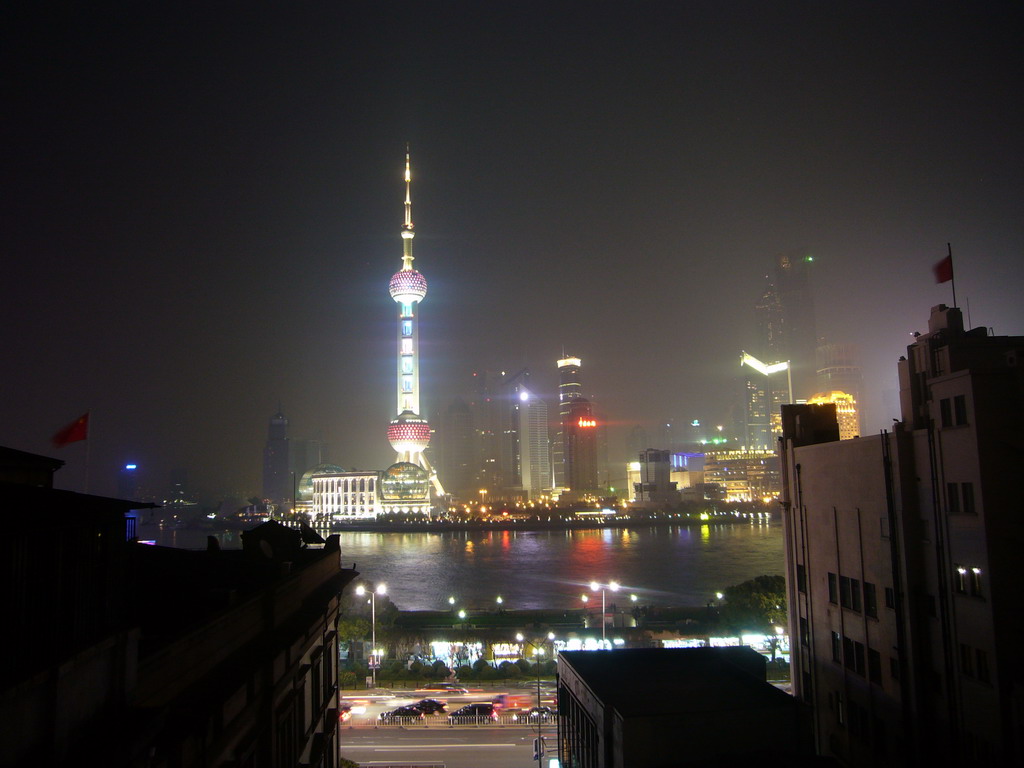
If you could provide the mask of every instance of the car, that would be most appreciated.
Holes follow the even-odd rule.
[[[534,706],[527,712],[522,715],[519,719],[535,722],[539,721],[544,722],[553,718],[558,713],[547,706]]]
[[[410,723],[420,720],[424,718],[424,713],[420,710],[413,706],[400,706],[393,710],[382,712],[378,717],[379,720],[400,723]]]
[[[443,713],[447,711],[445,703],[431,698],[426,698],[410,706],[419,710],[425,714]]]
[[[352,717],[352,705],[344,702],[339,704],[338,710],[339,716],[339,722],[347,722]]]
[[[497,720],[498,716],[491,702],[481,702],[479,703],[472,703],[462,707],[451,714],[448,719],[451,724],[480,724],[493,722]]]

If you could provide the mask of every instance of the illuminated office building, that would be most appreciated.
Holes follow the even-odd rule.
[[[580,373],[581,359],[574,357],[566,357],[557,361],[559,377],[559,420],[553,455],[553,478],[556,488],[569,488],[569,459],[566,448],[567,434],[567,426],[570,408],[573,402],[583,397]]]
[[[849,394],[858,405],[862,403],[862,389],[863,385],[861,359],[859,346],[855,344],[821,343],[816,350],[817,385],[815,391],[821,393],[837,391]],[[857,434],[860,434],[860,422],[862,415],[858,407],[857,417],[858,419]]]
[[[389,284],[390,295],[399,306],[397,372],[397,402],[396,415],[389,424],[387,434],[390,443],[397,453],[396,463],[383,472],[380,491],[384,511],[429,512],[431,506],[430,486],[439,497],[445,494],[436,473],[423,454],[430,441],[430,425],[420,414],[420,402],[418,332],[416,308],[426,295],[427,285],[425,277],[413,267],[413,250],[414,228],[411,212],[411,178],[410,159],[407,151],[405,171],[405,214],[401,235],[403,242],[402,268],[391,277]]]
[[[839,435],[841,440],[851,439],[860,435],[860,419],[856,401],[851,394],[839,390],[817,394],[807,400],[807,404],[835,404],[839,430]]]
[[[563,427],[565,437],[563,461],[570,498],[580,499],[598,492],[597,441],[598,435],[597,424],[590,402],[582,396],[570,401]]]
[[[552,489],[552,469],[549,431],[548,408],[544,400],[523,386],[519,392],[517,409],[519,429],[519,462],[521,469],[521,485],[528,499],[535,500]]]
[[[744,405],[745,449],[750,450],[774,450],[777,438],[781,433],[781,404],[792,403],[792,373],[789,361],[774,362],[766,364],[744,351],[740,363],[744,373]]]

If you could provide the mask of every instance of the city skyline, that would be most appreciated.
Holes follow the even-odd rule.
[[[113,494],[118,469],[131,460],[161,481],[182,466],[195,486],[212,490],[258,490],[267,420],[280,404],[295,441],[321,434],[341,467],[381,468],[393,458],[379,433],[391,410],[393,303],[378,290],[393,265],[396,159],[409,141],[417,161],[418,214],[431,225],[416,246],[431,265],[431,306],[421,329],[424,416],[433,423],[476,370],[532,370],[533,388],[553,410],[558,358],[567,350],[587,361],[586,392],[613,427],[610,460],[617,460],[634,425],[656,436],[660,422],[724,418],[741,351],[752,345],[754,309],[775,255],[800,249],[815,258],[810,277],[820,337],[863,350],[863,430],[874,433],[898,414],[893,364],[929,307],[952,301],[948,285],[936,285],[930,271],[952,242],[959,302],[969,323],[1020,333],[1024,228],[1017,213],[1022,195],[1020,8],[1010,5],[864,8],[855,5],[717,8],[714,4],[498,8],[486,12],[458,3],[446,8],[341,9],[327,4],[237,17],[216,8],[164,16],[152,9],[122,9],[114,26],[99,6],[59,20],[34,12],[6,24],[18,106],[4,163],[9,274],[0,306],[6,331],[0,443],[66,460],[57,484],[82,489],[84,445],[52,450],[48,439],[61,425],[90,412],[90,489]]]

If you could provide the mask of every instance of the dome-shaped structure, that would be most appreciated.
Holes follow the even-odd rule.
[[[427,292],[427,283],[425,277],[415,269],[401,270],[393,275],[389,285],[390,295],[395,301],[408,304],[418,302],[424,298]]]
[[[428,446],[430,441],[430,428],[427,420],[406,409],[397,417],[390,422],[388,429],[388,439],[391,445],[398,453],[415,452],[420,452]]]
[[[314,475],[332,474],[345,472],[344,469],[336,465],[327,463],[323,463],[309,470],[302,475],[297,486],[296,495],[298,501],[311,501],[313,496],[313,479]]]
[[[380,498],[385,502],[422,501],[429,498],[430,480],[428,472],[424,469],[414,464],[407,462],[400,462],[390,466],[383,472],[379,485]]]

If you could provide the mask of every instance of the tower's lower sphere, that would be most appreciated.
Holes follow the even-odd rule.
[[[428,471],[414,464],[407,462],[400,462],[390,466],[383,472],[380,482],[380,495],[382,500],[386,502],[421,501],[429,497],[430,481]]]
[[[426,420],[410,411],[406,410],[390,422],[388,429],[388,438],[391,445],[398,453],[415,452],[422,452],[430,443],[430,427]]]

